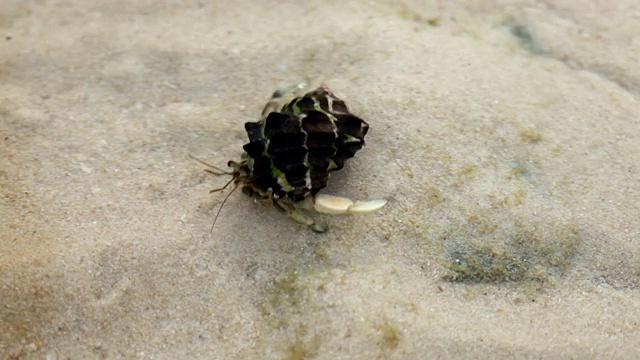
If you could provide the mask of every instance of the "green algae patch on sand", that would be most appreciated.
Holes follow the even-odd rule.
[[[546,284],[552,283],[554,277],[561,276],[567,271],[576,255],[581,238],[580,231],[576,228],[558,221],[546,222],[538,220],[515,219],[511,221],[496,222],[490,221],[485,218],[476,217],[447,235],[446,258],[444,266],[449,270],[443,279],[453,282],[479,283],[534,282]]]

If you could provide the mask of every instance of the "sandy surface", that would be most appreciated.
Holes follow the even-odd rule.
[[[274,1],[2,1],[0,16],[0,359],[251,359],[618,358],[640,358],[640,36],[640,5],[636,0],[604,1],[388,1],[316,2]],[[222,166],[230,159],[238,159],[246,139],[243,122],[257,120],[261,107],[276,87],[305,79],[328,86],[371,125],[366,147],[332,178],[326,193],[361,199],[387,198],[391,201],[379,214],[354,217],[318,217],[331,225],[330,233],[318,235],[284,217],[267,204],[256,203],[239,192],[229,198],[212,233],[210,224],[225,195],[207,193],[227,180],[207,175],[188,153]]]

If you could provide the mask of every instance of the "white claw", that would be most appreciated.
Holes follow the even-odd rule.
[[[332,214],[342,214],[347,213],[354,204],[351,200],[347,198],[321,194],[315,197],[315,201],[314,206],[315,210],[321,213]]]
[[[376,211],[382,208],[388,201],[383,199],[377,199],[379,200],[361,201],[356,201],[355,203],[349,210],[350,213],[366,213]]]
[[[315,197],[314,209],[320,213],[333,214],[358,213],[366,213],[378,210],[384,206],[387,202],[387,200],[357,201],[354,203],[351,199],[329,195],[320,194]]]

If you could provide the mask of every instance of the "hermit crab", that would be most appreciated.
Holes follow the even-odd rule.
[[[244,151],[240,161],[229,161],[227,165],[233,170],[225,171],[194,158],[213,169],[207,171],[216,175],[231,175],[232,179],[223,187],[209,191],[214,192],[223,190],[233,183],[245,193],[257,199],[270,200],[279,211],[316,232],[326,232],[326,226],[318,223],[304,211],[314,209],[319,213],[338,214],[371,212],[382,208],[387,200],[353,201],[348,198],[319,194],[320,190],[326,187],[331,172],[342,169],[346,160],[354,156],[364,145],[364,138],[370,126],[362,119],[350,113],[345,103],[324,86],[295,98],[277,110],[282,97],[293,89],[301,89],[300,85],[277,90],[264,107],[260,121],[244,123],[249,140],[243,147]],[[221,209],[231,193],[223,201]]]

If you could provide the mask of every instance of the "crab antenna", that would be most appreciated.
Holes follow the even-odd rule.
[[[208,163],[188,153],[188,157],[200,163],[217,171],[217,172],[210,171],[207,171],[215,175],[231,175],[234,173],[232,172],[226,171],[218,167]]]
[[[226,183],[223,187],[211,190],[208,192],[211,193],[218,192],[223,190],[227,188],[236,178],[234,177]]]
[[[220,214],[223,207],[230,196],[239,186],[237,183],[233,190],[229,192],[229,193],[225,198],[219,208],[214,219],[210,232],[212,233],[216,222],[218,217]],[[218,190],[221,190],[225,188],[231,183],[231,181],[227,183],[224,188]]]

